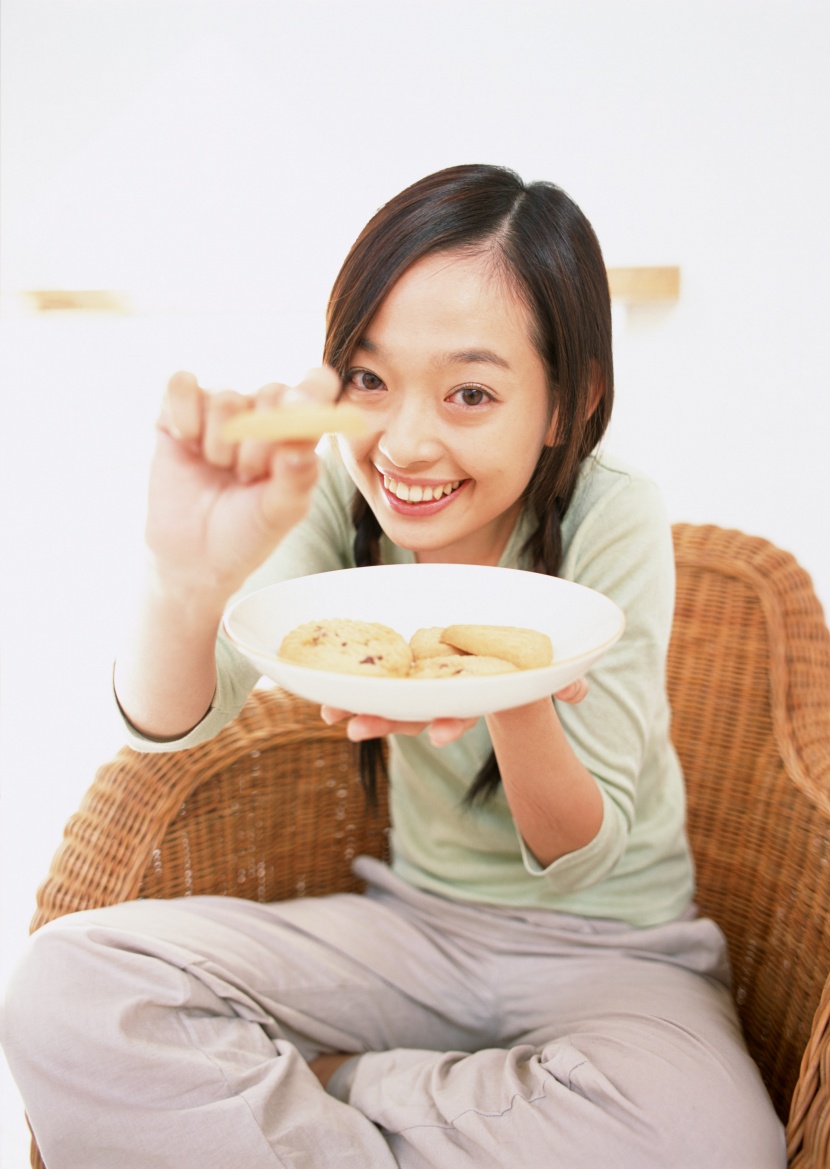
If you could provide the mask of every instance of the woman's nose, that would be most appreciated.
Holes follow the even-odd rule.
[[[395,468],[404,469],[415,464],[433,462],[441,450],[438,422],[431,404],[411,400],[400,401],[388,414],[384,428],[378,441],[379,449]]]

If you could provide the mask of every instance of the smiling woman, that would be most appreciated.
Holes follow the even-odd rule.
[[[191,372],[173,375],[163,404],[151,472],[146,535],[150,560],[133,641],[118,658],[115,679],[126,731],[137,751],[171,751],[206,741],[237,715],[264,666],[219,631],[231,595],[255,592],[285,617],[292,593],[315,608],[290,618],[376,621],[378,605],[357,566],[390,581],[380,589],[429,624],[523,626],[545,633],[561,596],[577,585],[606,596],[618,621],[601,642],[589,683],[556,690],[556,666],[475,679],[473,708],[381,709],[353,681],[323,699],[323,717],[362,744],[389,737],[391,863],[357,862],[368,893],[261,905],[230,897],[136,902],[69,916],[39,931],[10,985],[2,1038],[49,1169],[179,1166],[184,1158],[203,1167],[337,1164],[372,1169],[514,1164],[696,1169],[703,1163],[781,1169],[783,1133],[743,1041],[729,993],[725,939],[713,922],[696,916],[681,767],[671,747],[665,677],[673,598],[672,536],[658,492],[649,479],[596,450],[609,418],[613,391],[609,290],[600,248],[587,219],[563,190],[492,166],[463,166],[429,176],[392,199],[371,221],[349,254],[330,299],[325,369],[312,371],[297,388],[268,383],[254,397],[205,391]],[[317,456],[313,439],[227,441],[228,421],[299,400],[330,407],[339,397],[363,418],[365,434],[340,435]],[[539,679],[545,688],[490,700],[498,678]],[[315,589],[335,589],[344,612],[316,612]],[[380,684],[429,696],[429,680],[400,678]],[[399,572],[416,581],[400,595],[388,575]],[[434,594],[441,610],[407,600],[412,593]],[[524,583],[495,596],[507,569]]]

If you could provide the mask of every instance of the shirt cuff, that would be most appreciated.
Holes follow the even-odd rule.
[[[183,736],[173,739],[156,739],[146,736],[132,724],[121,706],[113,687],[114,699],[123,723],[128,745],[138,752],[147,753],[162,753],[183,750],[199,745],[214,737],[238,715],[260,675],[258,670],[239,656],[220,637],[216,649],[217,671],[217,684],[211,704],[201,720]]]
[[[622,813],[602,788],[603,816],[598,833],[585,846],[563,855],[546,867],[542,867],[533,855],[519,833],[519,840],[524,867],[529,875],[545,879],[557,893],[573,892],[589,887],[604,878],[611,870],[623,854],[628,836],[628,830]]]

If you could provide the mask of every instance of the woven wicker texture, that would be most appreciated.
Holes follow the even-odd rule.
[[[690,834],[698,868],[698,903],[721,924],[729,940],[735,995],[748,1043],[782,1119],[788,1119],[789,1163],[801,1169],[830,1165],[830,1120],[827,974],[830,970],[830,637],[810,580],[792,557],[766,541],[715,528],[680,525],[675,530],[678,589],[668,680],[673,710],[673,738],[687,775]]]
[[[677,525],[674,529],[679,591],[667,679],[674,711],[673,734],[688,780],[690,833],[698,867],[699,905],[722,925],[729,939],[737,1001],[747,1038],[781,1118],[787,1119],[790,1165],[802,1169],[830,1166],[830,987],[825,986],[830,957],[830,636],[809,579],[791,556],[765,541],[709,526]],[[357,852],[383,856],[386,850],[386,806],[367,814],[355,770],[354,750],[339,728],[324,727],[315,708],[278,690],[256,691],[238,719],[208,744],[175,754],[141,755],[126,748],[100,769],[79,810],[71,819],[39,896],[33,929],[69,911],[140,897],[165,897],[210,892],[267,900],[355,887],[349,862]],[[34,1144],[31,1165],[43,1166]]]

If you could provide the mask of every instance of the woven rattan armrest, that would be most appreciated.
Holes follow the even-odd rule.
[[[355,769],[355,750],[340,726],[328,727],[320,720],[319,709],[276,688],[254,692],[238,718],[211,741],[184,751],[142,754],[126,747],[99,770],[79,809],[69,820],[47,877],[39,889],[33,929],[69,912],[142,897],[169,897],[198,893],[232,894],[264,901],[358,886],[349,870],[356,853],[386,854],[386,811],[383,793],[378,811],[367,811]]]

